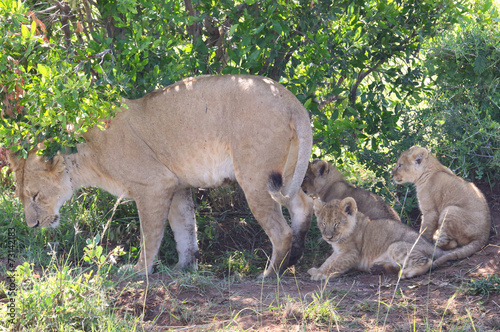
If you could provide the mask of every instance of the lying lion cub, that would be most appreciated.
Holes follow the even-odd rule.
[[[490,212],[485,197],[475,185],[455,175],[451,170],[444,166],[425,148],[415,146],[402,153],[392,172],[393,180],[399,184],[408,182],[416,184],[417,196],[422,216],[422,221],[420,231],[428,239],[437,241],[437,246],[450,252],[435,261],[433,265],[437,266],[449,260],[455,260],[467,257],[479,250],[487,243],[491,224]]]
[[[351,196],[340,201],[335,199],[325,204],[318,199],[314,200],[314,211],[324,240],[331,244],[334,250],[333,254],[319,268],[312,268],[308,270],[312,280],[322,280],[348,271],[354,268],[366,272],[375,267],[382,266],[384,270],[401,270],[401,278],[409,278],[423,274],[428,271],[432,264],[432,257],[441,257],[444,253],[401,222],[389,219],[379,219],[371,220],[358,210],[356,202]]]
[[[306,175],[302,184],[302,190],[309,195],[318,195],[321,200],[325,202],[329,202],[333,199],[342,199],[348,197],[353,197],[357,203],[359,211],[372,219],[384,219],[386,218],[401,221],[396,211],[380,197],[369,191],[357,187],[346,181],[340,172],[331,164],[323,160],[315,159],[309,166],[307,170]]]

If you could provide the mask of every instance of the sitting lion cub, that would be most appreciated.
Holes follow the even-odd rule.
[[[321,200],[325,202],[329,202],[333,199],[342,199],[348,197],[353,197],[357,203],[359,211],[372,219],[391,219],[400,221],[400,218],[395,210],[380,197],[369,191],[357,187],[346,181],[340,172],[331,164],[323,160],[315,159],[309,166],[307,170],[306,175],[302,184],[302,190],[309,195],[318,195]]]
[[[356,202],[351,196],[341,200],[333,200],[325,204],[318,199],[314,200],[314,211],[324,240],[331,244],[334,250],[333,254],[318,268],[312,268],[308,270],[312,280],[322,280],[348,271],[353,268],[368,272],[373,268],[381,265],[384,270],[401,270],[401,278],[409,278],[423,274],[428,271],[432,264],[432,257],[441,257],[444,253],[401,222],[389,219],[379,219],[371,220],[359,211]]]
[[[427,239],[437,241],[437,246],[450,252],[435,261],[433,265],[437,266],[449,260],[455,260],[467,257],[479,250],[487,243],[491,224],[490,212],[485,197],[475,185],[455,175],[451,170],[444,166],[425,148],[415,146],[402,153],[392,172],[393,180],[399,184],[408,182],[416,184],[417,196],[420,209],[422,213],[422,221],[420,231]]]

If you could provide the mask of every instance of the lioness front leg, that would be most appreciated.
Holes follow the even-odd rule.
[[[151,274],[153,270],[153,262],[158,253],[159,249],[164,233],[168,213],[171,202],[172,201],[173,193],[162,195],[149,195],[136,200],[140,221],[141,229],[141,250],[138,262],[133,269],[141,274]]]
[[[199,254],[197,240],[197,231],[194,205],[192,197],[192,193],[190,188],[185,188],[175,192],[168,217],[169,222],[175,238],[178,255],[178,263],[176,264],[176,268],[185,269],[183,268],[197,269],[197,259],[199,258]]]

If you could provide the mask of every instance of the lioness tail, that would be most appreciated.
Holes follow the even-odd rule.
[[[279,203],[286,206],[295,196],[300,189],[308,166],[312,148],[312,133],[309,118],[307,114],[301,114],[302,112],[297,111],[292,113],[292,118],[293,126],[295,129],[298,141],[298,151],[296,164],[292,179],[285,194],[281,192],[283,185],[283,176],[281,173],[274,171],[269,175],[268,188],[269,192],[272,198]],[[305,109],[302,110],[306,113]]]

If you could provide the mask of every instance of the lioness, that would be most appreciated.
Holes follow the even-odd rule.
[[[401,222],[389,219],[377,219],[371,220],[358,210],[356,202],[352,197],[346,197],[342,201],[335,199],[325,204],[319,199],[314,199],[314,210],[323,239],[333,246],[333,254],[318,268],[312,268],[308,270],[312,280],[321,280],[344,273],[351,269],[356,269],[367,272],[374,267],[382,266],[385,271],[401,270],[401,278],[409,278],[423,274],[428,271],[432,264],[432,258],[440,256],[444,253]]]
[[[348,197],[354,197],[360,212],[372,219],[391,219],[400,221],[400,218],[396,211],[379,196],[369,191],[356,187],[344,179],[341,173],[330,163],[324,160],[315,159],[308,167],[302,186],[302,190],[309,195],[318,195],[323,202],[328,202],[334,199],[342,199]]]
[[[273,80],[256,76],[204,76],[186,79],[151,93],[142,98],[123,102],[129,107],[117,114],[107,130],[91,129],[84,136],[87,142],[77,145],[78,154],[58,154],[47,162],[32,149],[25,160],[9,154],[9,160],[16,174],[17,194],[23,202],[27,224],[31,227],[54,227],[58,224],[60,206],[70,198],[75,190],[83,186],[97,186],[115,195],[129,197],[137,203],[141,225],[141,253],[135,269],[143,273],[150,273],[162,239],[167,218],[173,231],[177,246],[179,268],[197,267],[198,250],[194,207],[190,187],[216,187],[230,180],[236,180],[242,188],[252,212],[271,240],[273,248],[270,264],[263,277],[279,272],[299,259],[303,252],[305,237],[312,218],[312,200],[300,190],[300,186],[306,171],[312,148],[312,132],[307,111],[292,93]],[[278,202],[272,199],[267,187],[271,174],[282,176],[283,192],[273,193]],[[284,219],[279,202],[286,205],[292,214],[291,229]]]
[[[467,257],[479,250],[487,243],[491,224],[490,212],[485,197],[475,185],[455,175],[451,170],[444,166],[426,149],[422,147],[415,146],[401,154],[392,172],[393,180],[399,184],[408,182],[416,184],[417,197],[422,215],[420,231],[427,239],[437,241],[437,246],[445,250],[452,250],[435,261],[433,265],[437,266],[449,260],[455,260]]]

